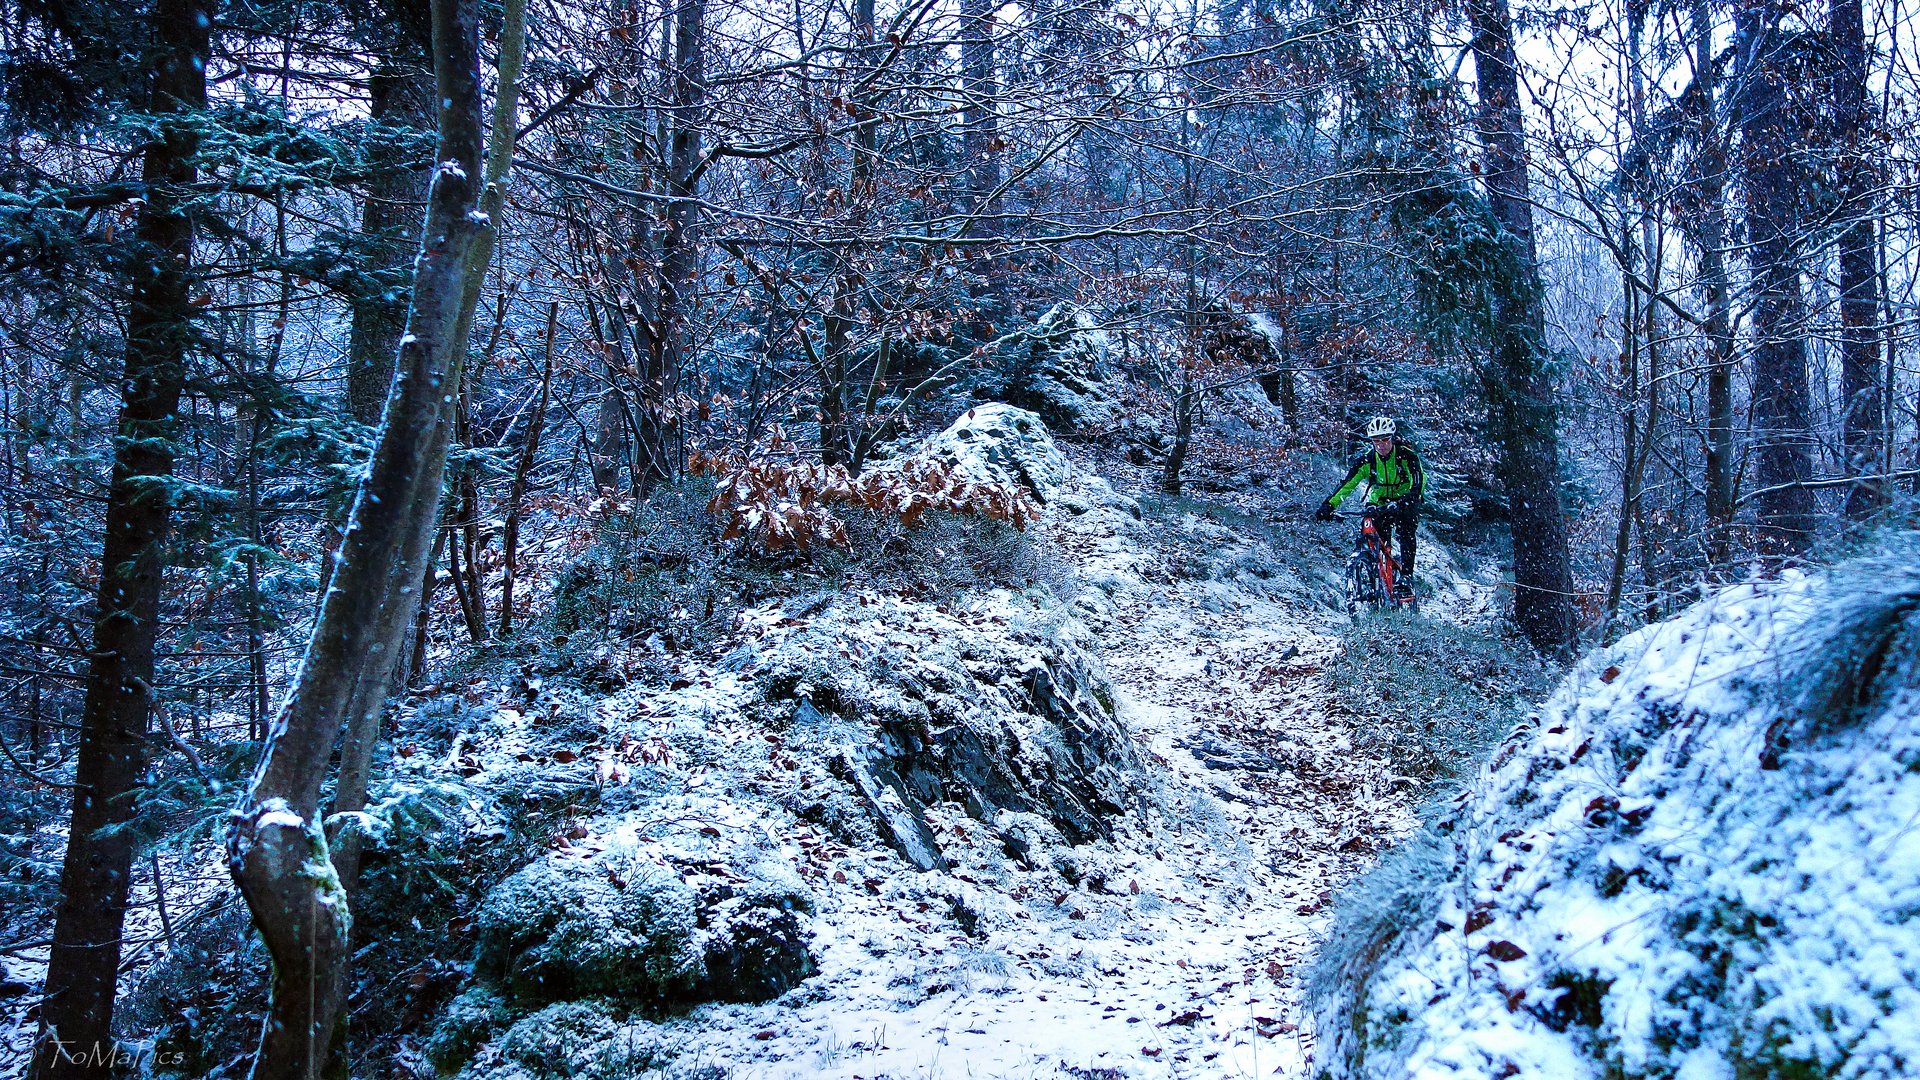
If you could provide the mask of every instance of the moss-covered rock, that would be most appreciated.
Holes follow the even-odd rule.
[[[587,1000],[557,1003],[520,1019],[499,1039],[499,1056],[539,1080],[569,1078],[595,1074],[605,1046],[614,1040],[620,1028],[608,1003]]]
[[[490,893],[479,912],[476,972],[522,1003],[550,1002],[597,995],[639,1002],[663,1002],[684,997],[702,975],[702,953],[697,936],[696,894],[677,874],[618,848],[586,859],[556,852],[517,872]]]
[[[424,1049],[430,1060],[442,1071],[453,1071],[470,1061],[481,1047],[509,1025],[513,1015],[508,1001],[490,988],[474,986],[454,999],[442,1014],[439,1022],[427,1039]]]
[[[698,987],[700,997],[729,1002],[759,1002],[775,998],[799,985],[818,968],[808,947],[808,933],[800,917],[794,910],[754,903],[743,897],[723,903],[712,915],[704,953],[705,976]]]

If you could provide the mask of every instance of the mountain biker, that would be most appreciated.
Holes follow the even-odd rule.
[[[1335,510],[1363,480],[1368,484],[1366,514],[1372,516],[1383,540],[1390,540],[1397,527],[1400,583],[1410,593],[1414,561],[1417,518],[1425,490],[1423,463],[1412,447],[1398,438],[1396,422],[1387,416],[1370,419],[1365,432],[1372,446],[1354,457],[1340,487],[1322,503],[1315,513],[1316,520],[1332,520]]]

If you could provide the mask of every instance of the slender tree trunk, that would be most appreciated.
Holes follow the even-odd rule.
[[[1514,553],[1515,615],[1523,634],[1539,649],[1560,655],[1570,651],[1577,639],[1567,532],[1559,488],[1558,412],[1553,383],[1545,361],[1545,326],[1514,51],[1507,0],[1468,0],[1479,104],[1477,119],[1491,207],[1523,269],[1515,294],[1496,297],[1493,367],[1484,383],[1490,388],[1500,459],[1499,469],[1509,505]]]
[[[320,1075],[345,994],[350,915],[318,812],[330,752],[352,709],[379,709],[408,622],[444,473],[451,377],[457,377],[461,324],[471,321],[470,263],[490,225],[480,208],[482,130],[477,0],[433,0],[432,19],[439,108],[439,142],[410,311],[383,427],[349,520],[332,586],[326,595],[295,685],[275,718],[245,800],[232,819],[228,833],[229,864],[273,962],[270,1008],[251,1075],[258,1080],[296,1080]]]
[[[346,708],[346,733],[342,740],[341,763],[329,816],[356,813],[363,809],[390,677],[407,668],[397,659],[400,646],[431,583],[430,543],[437,543],[437,501],[412,520],[401,554],[387,577],[376,633],[381,641],[392,641],[392,666],[378,677],[358,679]],[[474,237],[467,252],[444,381],[448,396],[458,400],[463,396],[463,369],[471,328],[502,216],[516,130],[521,68],[525,49],[525,0],[507,0],[502,9],[497,93],[480,200],[481,216],[489,227]],[[433,468],[431,497],[437,500],[453,426],[450,408],[442,408],[424,453]],[[331,861],[349,897],[356,887],[363,837],[357,830],[342,834]],[[444,47],[436,36],[436,57]]]
[[[963,211],[969,214],[990,215],[995,211],[989,199],[1000,184],[1000,155],[997,102],[995,4],[990,0],[962,0],[961,88],[963,97],[962,148],[966,172],[963,183]],[[970,231],[974,235],[1001,235],[997,221],[978,222]]]
[[[832,305],[823,322],[823,362],[821,375],[820,434],[823,464],[852,464],[855,439],[847,419],[852,330],[858,320],[859,291],[864,279],[859,266],[863,253],[848,244],[835,248],[835,283]],[[854,31],[860,64],[854,69],[858,88],[851,104],[855,122],[847,195],[849,236],[863,228],[873,203],[877,151],[876,128],[879,119],[871,67],[876,33],[874,0],[854,0]]]
[[[456,589],[461,589],[461,601],[471,641],[476,644],[486,641],[489,634],[485,597],[485,574],[481,565],[483,540],[480,531],[480,497],[475,463],[470,459],[458,463],[456,471],[455,525],[457,540],[449,565],[453,570]],[[455,443],[468,450],[475,449],[470,420],[471,396],[469,384],[463,379],[460,393],[456,396]],[[466,581],[462,582],[461,568],[464,564]]]
[[[1639,292],[1632,279],[1633,261],[1623,279],[1623,336],[1621,358],[1620,418],[1622,445],[1621,495],[1605,605],[1605,627],[1609,637],[1614,630],[1623,593],[1633,529],[1638,515],[1642,457],[1639,420],[1639,354],[1637,303]],[[1623,231],[1624,248],[1631,254],[1634,250],[1635,241],[1630,227]]]
[[[1724,139],[1715,111],[1717,93],[1712,39],[1713,9],[1708,0],[1695,0],[1692,17],[1695,46],[1693,94],[1690,104],[1697,121],[1701,151],[1697,157],[1699,210],[1696,237],[1700,250],[1700,285],[1706,300],[1705,335],[1709,351],[1706,376],[1707,405],[1704,510],[1708,525],[1707,551],[1711,564],[1724,567],[1730,555],[1729,531],[1735,507],[1732,375],[1734,370],[1734,344],[1730,312],[1730,291],[1725,262],[1726,222],[1725,199],[1727,156]]]
[[[645,358],[639,425],[639,476],[635,477],[643,495],[656,484],[676,477],[680,470],[678,398],[682,374],[693,347],[692,319],[698,286],[700,209],[697,203],[704,128],[705,88],[704,47],[705,0],[679,0],[674,20],[671,83],[672,99],[666,193],[671,198],[662,243],[657,333]]]
[[[1001,147],[995,13],[999,6],[992,0],[961,0],[962,169],[960,205],[963,213],[974,216],[964,230],[968,236],[998,238],[1007,234],[999,200],[993,197],[1001,182]],[[1005,266],[994,245],[973,248],[967,265],[976,279],[968,287],[976,310],[969,333],[980,338],[991,338],[1004,309]]]
[[[1875,231],[1871,207],[1875,174],[1867,143],[1867,61],[1862,0],[1831,0],[1831,41],[1835,56],[1833,103],[1840,154],[1836,167],[1845,226],[1838,240],[1839,284],[1841,311],[1842,440],[1848,475],[1869,477],[1879,471],[1886,441],[1877,320],[1880,299],[1875,253]],[[1865,481],[1850,487],[1844,509],[1848,517],[1864,517],[1887,502],[1886,481]]]
[[[1182,365],[1179,388],[1173,410],[1173,434],[1170,448],[1162,470],[1159,485],[1162,491],[1175,496],[1182,491],[1184,463],[1190,450],[1195,418],[1198,411],[1200,390],[1196,387],[1191,365]]]
[[[152,13],[156,65],[148,107],[158,118],[158,138],[144,149],[141,174],[147,191],[135,224],[142,255],[132,260],[121,405],[116,434],[89,669],[84,699],[69,839],[31,1074],[38,1080],[110,1076],[114,1003],[134,844],[130,831],[114,829],[135,816],[138,784],[147,764],[148,715],[151,710],[163,572],[171,522],[172,437],[194,333],[190,289],[194,228],[182,189],[196,180],[193,157],[198,141],[190,116],[205,109],[211,11],[208,0],[159,0]]]
[[[518,542],[525,497],[540,445],[552,382],[554,341],[560,304],[550,302],[545,335],[545,355],[538,397],[528,427],[509,490],[502,537],[503,559],[502,598],[499,637],[505,639],[513,635],[514,594],[518,565]]]
[[[406,682],[408,686],[416,686],[425,674],[430,625],[431,607],[436,589],[438,564],[445,550],[447,531],[438,527],[431,552],[423,568],[420,587],[420,599],[415,611],[412,631],[413,643],[407,666]],[[336,869],[343,860],[340,851],[335,851]],[[343,875],[343,885],[349,878],[355,875]]]
[[[1811,395],[1805,334],[1805,306],[1795,248],[1799,223],[1789,108],[1782,83],[1785,75],[1775,53],[1780,45],[1778,0],[1765,0],[1764,4],[1736,11],[1742,166],[1747,205],[1747,235],[1757,294],[1752,323],[1756,341],[1753,365],[1753,420],[1756,441],[1754,482],[1761,550],[1769,554],[1798,554],[1810,547],[1815,521],[1814,494],[1803,485],[1812,474]]]

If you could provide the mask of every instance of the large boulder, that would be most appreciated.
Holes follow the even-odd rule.
[[[1535,719],[1515,734],[1437,833],[1396,857],[1362,884],[1320,965],[1324,980],[1317,1058],[1325,1074],[1349,1077],[1850,1077],[1895,1080],[1920,1064],[1920,769],[1920,564],[1911,545],[1899,555],[1839,566],[1823,576],[1739,585],[1588,657]]]
[[[520,1006],[595,996],[644,1006],[716,1000],[740,1002],[767,1000],[795,987],[818,968],[810,951],[812,895],[791,869],[764,859],[717,886],[709,876],[696,875],[704,884],[696,889],[673,864],[643,854],[618,834],[606,849],[564,849],[546,854],[490,891],[476,917],[480,941],[475,973]]]
[[[943,431],[929,438],[913,452],[913,456],[939,462],[964,479],[979,483],[997,483],[1025,488],[1044,504],[1069,477],[1070,465],[1056,446],[1044,422],[1032,412],[1002,403],[989,403],[971,408]]]
[[[725,665],[754,681],[763,708],[789,716],[793,744],[827,760],[841,787],[816,793],[822,806],[797,808],[808,817],[860,818],[869,835],[923,870],[946,868],[924,814],[929,804],[951,803],[987,823],[1004,811],[1039,815],[1075,844],[1110,835],[1110,819],[1136,801],[1141,767],[1085,628],[1074,622],[1021,621],[1009,614],[968,616],[896,597],[839,597],[803,619],[783,619],[730,654]]]
[[[674,871],[646,860],[628,848],[618,847],[583,858],[566,850],[548,854],[508,878],[488,894],[478,914],[479,947],[475,972],[522,1003],[552,1002],[590,996],[657,1002],[685,998],[703,975],[703,949],[698,934],[697,893]]]

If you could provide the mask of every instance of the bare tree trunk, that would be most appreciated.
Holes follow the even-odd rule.
[[[1173,409],[1173,436],[1168,455],[1164,463],[1159,483],[1161,491],[1177,496],[1183,488],[1182,471],[1190,448],[1195,419],[1199,409],[1201,392],[1196,383],[1191,365],[1182,365],[1179,391],[1176,396]]]
[[[1477,115],[1486,182],[1493,213],[1513,245],[1523,273],[1515,294],[1496,297],[1493,368],[1484,382],[1490,388],[1500,456],[1500,471],[1509,506],[1514,554],[1515,616],[1523,633],[1537,648],[1560,655],[1570,651],[1577,639],[1567,532],[1559,491],[1558,412],[1554,388],[1544,360],[1545,325],[1515,59],[1507,0],[1468,0],[1467,12],[1471,28],[1479,106]]]
[[[1623,230],[1623,249],[1630,254],[1627,273],[1623,275],[1623,334],[1621,360],[1622,377],[1620,415],[1622,446],[1621,495],[1606,597],[1604,625],[1609,636],[1614,629],[1623,593],[1633,529],[1638,515],[1643,454],[1640,444],[1639,405],[1639,349],[1637,307],[1639,292],[1633,280],[1635,240],[1630,227]]]
[[[678,398],[682,372],[693,346],[692,317],[698,281],[700,208],[697,203],[703,140],[705,81],[704,56],[705,0],[679,0],[673,26],[672,99],[666,193],[671,198],[662,243],[657,333],[644,360],[638,443],[640,474],[635,480],[642,493],[680,473]]]
[[[1000,185],[1000,155],[997,102],[995,5],[989,0],[962,0],[961,78],[963,99],[962,144],[965,170],[963,208],[967,214],[992,215],[990,197]],[[976,235],[1000,235],[997,221],[978,222],[969,231]]]
[[[419,601],[415,609],[412,632],[413,640],[406,671],[406,686],[416,685],[425,673],[432,601],[436,590],[438,565],[446,545],[447,533],[444,528],[436,528],[434,543],[430,554],[422,569]],[[343,860],[340,851],[336,850],[335,861],[337,869]],[[342,875],[344,884],[354,875]]]
[[[349,416],[371,427],[378,424],[392,381],[398,342],[407,315],[407,284],[399,279],[408,260],[417,249],[428,174],[425,163],[412,160],[405,141],[378,130],[368,152],[370,176],[359,233],[373,271],[353,294],[346,379],[346,405]],[[386,41],[369,79],[369,119],[375,127],[426,130],[433,120],[434,81],[426,60],[431,32],[418,5],[397,0],[383,0],[376,6]]]
[[[857,324],[859,293],[863,280],[859,265],[863,253],[848,244],[835,248],[836,274],[832,305],[823,322],[823,360],[821,376],[820,436],[823,464],[853,464],[855,438],[848,425],[847,412],[852,328]],[[848,187],[848,234],[856,234],[866,222],[874,199],[878,112],[874,88],[876,74],[871,67],[876,33],[874,0],[854,0],[854,30],[859,65],[855,70],[856,89],[852,106],[855,121]]]
[[[1728,533],[1735,510],[1732,381],[1734,366],[1729,290],[1724,250],[1727,234],[1725,202],[1727,155],[1715,108],[1717,96],[1712,36],[1712,7],[1708,0],[1695,0],[1692,17],[1695,46],[1694,76],[1691,103],[1699,128],[1697,241],[1700,251],[1700,284],[1706,299],[1705,335],[1708,343],[1704,510],[1708,524],[1707,551],[1712,564],[1724,567],[1730,552]]]
[[[449,378],[457,377],[461,324],[471,319],[470,263],[490,226],[479,205],[482,137],[477,0],[433,0],[432,19],[439,108],[439,140],[409,318],[379,440],[352,510],[332,585],[325,598],[295,685],[276,717],[245,799],[228,827],[229,864],[273,962],[271,1001],[252,1075],[259,1080],[290,1080],[320,1076],[345,994],[350,917],[319,815],[319,801],[333,742],[354,709],[378,710],[409,618],[444,475]]]
[[[1755,492],[1763,553],[1798,554],[1810,547],[1815,522],[1813,493],[1803,485],[1812,473],[1812,434],[1804,300],[1795,249],[1799,225],[1789,109],[1781,81],[1787,76],[1774,53],[1780,45],[1778,0],[1765,0],[1764,4],[1736,10],[1742,160],[1747,206],[1747,234],[1757,296],[1752,321],[1756,342],[1753,367],[1753,420],[1756,436]]]
[[[1866,82],[1867,66],[1862,0],[1831,0],[1831,37],[1836,63],[1833,100],[1840,156],[1836,166],[1845,225],[1838,241],[1839,283],[1841,310],[1842,442],[1849,476],[1870,476],[1879,471],[1886,441],[1877,320],[1880,297],[1875,252],[1875,229],[1869,204],[1873,196],[1875,170],[1868,155]],[[1856,483],[1848,492],[1844,510],[1850,518],[1865,517],[1887,502],[1886,480]]]
[[[497,91],[480,207],[487,226],[471,243],[462,280],[445,383],[455,401],[463,398],[463,369],[471,326],[504,209],[505,191],[515,139],[521,68],[525,49],[525,0],[507,0],[502,10]],[[353,814],[363,809],[390,677],[359,679],[346,709],[347,725],[341,751],[341,763],[329,816]],[[430,584],[425,577],[433,572],[428,543],[436,543],[437,503],[424,510],[386,582],[378,633],[382,640],[392,639],[395,656],[389,675],[406,670],[396,654]],[[341,833],[331,861],[349,897],[356,887],[363,836],[356,830]],[[436,470],[431,493],[437,501],[453,424],[449,409],[442,409],[425,454]]]
[[[513,635],[514,594],[518,565],[518,542],[525,497],[540,445],[552,382],[554,339],[558,321],[559,303],[550,302],[545,334],[545,356],[537,402],[530,419],[509,491],[502,536],[503,560],[502,598],[499,637],[505,639]]]
[[[70,830],[31,1074],[37,1080],[106,1077],[112,1073],[112,1020],[135,837],[119,826],[134,818],[139,781],[147,766],[147,731],[152,701],[163,572],[171,524],[174,427],[194,334],[190,287],[194,227],[183,189],[197,179],[193,159],[198,141],[191,115],[205,109],[211,11],[208,0],[160,0],[151,15],[157,64],[148,105],[158,119],[158,137],[143,151],[142,178],[147,191],[135,224],[142,255],[132,260],[120,407],[77,761]]]

